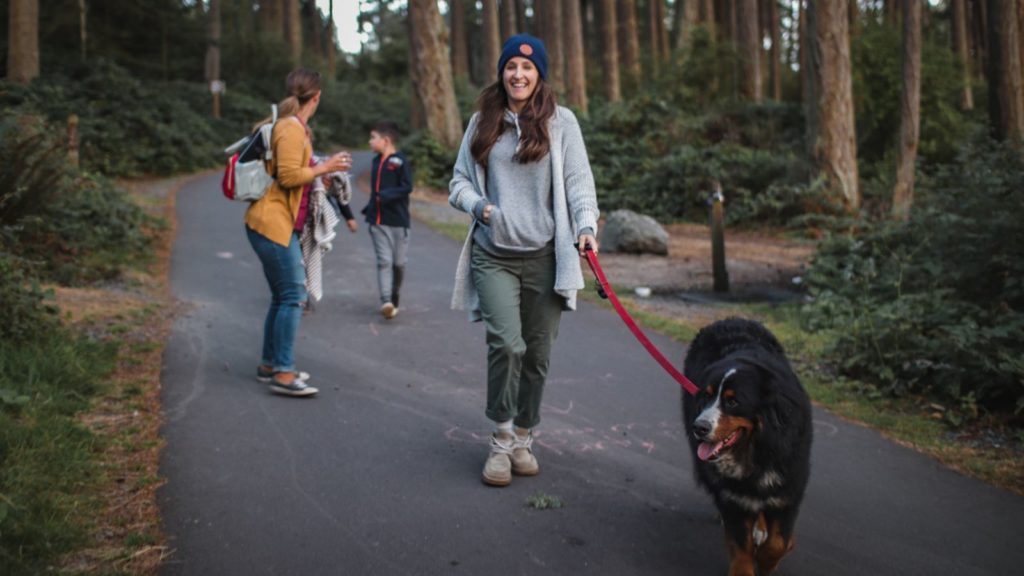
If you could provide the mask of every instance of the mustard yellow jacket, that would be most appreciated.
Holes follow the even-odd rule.
[[[248,227],[282,246],[288,246],[298,217],[303,187],[315,179],[314,170],[309,166],[313,151],[312,145],[300,120],[293,116],[277,120],[270,139],[274,157],[268,164],[268,171],[276,176],[266,194],[259,200],[251,204],[246,213],[245,222]]]

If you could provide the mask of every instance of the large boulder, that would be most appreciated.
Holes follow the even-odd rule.
[[[667,255],[669,236],[666,230],[651,217],[639,214],[629,210],[616,210],[608,216],[599,237],[600,249],[606,252],[619,252],[639,254],[649,253],[659,255]]]

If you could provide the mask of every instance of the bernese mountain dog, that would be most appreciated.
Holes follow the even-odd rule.
[[[692,342],[685,359],[684,372],[700,389],[694,397],[684,392],[682,404],[684,423],[692,453],[697,483],[712,495],[724,526],[730,576],[769,575],[794,545],[794,526],[809,477],[812,430],[811,404],[805,391],[792,369],[778,340],[759,322],[731,317],[704,327]]]

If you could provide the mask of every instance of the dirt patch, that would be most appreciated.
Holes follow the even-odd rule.
[[[714,303],[720,300],[726,307],[731,303],[725,298],[715,298],[712,292],[713,282],[710,233],[707,225],[684,223],[665,226],[670,238],[668,256],[601,253],[601,263],[609,279],[623,298],[627,298],[651,312],[702,324],[730,315],[731,311]],[[726,264],[732,292],[746,301],[799,298],[800,284],[813,250],[813,244],[788,238],[779,230],[766,229],[757,231],[726,231]],[[469,216],[450,207],[446,190],[418,186],[411,195],[413,213],[418,218],[438,223],[469,222]],[[654,297],[640,299],[631,292],[638,287],[649,287]]]
[[[168,290],[169,257],[174,236],[174,200],[176,192],[190,177],[165,180],[123,181],[118,184],[127,189],[145,210],[164,219],[169,226],[151,231],[155,237],[153,265],[144,270],[127,271],[117,280],[98,287],[86,288],[53,287],[54,302],[61,311],[62,321],[77,330],[98,339],[115,341],[120,345],[116,370],[90,408],[79,416],[80,422],[96,435],[102,477],[92,496],[105,504],[94,521],[88,546],[65,557],[62,562],[61,571],[90,574],[109,573],[145,575],[156,574],[169,551],[160,532],[160,518],[155,494],[162,481],[158,476],[159,455],[161,447],[160,373],[164,348],[177,308]]]

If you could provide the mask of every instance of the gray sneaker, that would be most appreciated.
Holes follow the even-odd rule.
[[[491,450],[484,467],[482,476],[483,482],[489,485],[502,487],[511,483],[512,471],[512,463],[510,457],[513,451],[515,443],[515,434],[505,431],[496,431],[492,436],[490,442]]]
[[[257,369],[257,373],[256,377],[257,381],[267,383],[271,382],[273,378],[274,372],[272,369],[267,369],[260,365]],[[305,381],[309,381],[311,377],[309,373],[302,371],[297,371],[296,374],[298,379]]]
[[[516,431],[512,454],[510,456],[512,472],[517,475],[526,476],[532,476],[539,474],[539,465],[536,458],[532,452],[532,445],[533,441],[532,430],[517,428]]]
[[[272,393],[295,397],[302,397],[314,395],[318,393],[318,389],[307,385],[304,380],[297,378],[288,384],[281,383],[276,380],[272,380],[269,388]]]

